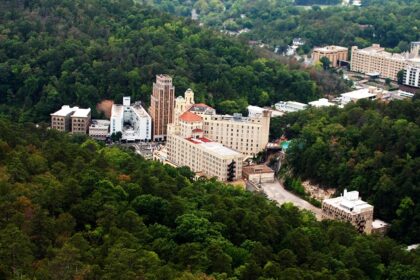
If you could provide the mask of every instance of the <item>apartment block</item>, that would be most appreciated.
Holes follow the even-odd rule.
[[[194,172],[203,174],[207,177],[215,177],[219,180],[224,181],[235,181],[241,179],[242,175],[242,164],[244,157],[242,154],[227,147],[221,144],[204,137],[203,125],[203,121],[201,117],[191,112],[187,111],[181,115],[176,123],[168,124],[168,134],[166,146],[167,148],[167,158],[169,162],[178,166],[187,166]]]
[[[131,97],[123,97],[123,104],[113,104],[112,108],[111,119],[110,134],[114,133],[121,132],[122,136],[121,140],[126,141],[150,141],[152,138],[152,121],[151,117],[147,112],[142,106],[140,102],[136,102],[133,104],[131,104]]]
[[[314,48],[312,53],[312,57],[313,63],[315,63],[319,62],[322,57],[324,57],[328,58],[331,63],[331,67],[336,67],[340,66],[340,61],[347,61],[348,59],[348,48],[343,47],[339,46],[332,45],[330,46],[329,46]]]
[[[264,111],[261,115],[250,117],[244,117],[240,114],[234,114],[233,116],[227,115],[202,115],[203,119],[203,125],[204,135],[209,138],[224,145],[242,153],[243,154],[250,157],[254,156],[265,149],[269,139],[270,115],[270,111]]]
[[[404,69],[403,84],[407,86],[418,88],[420,88],[420,63],[417,65],[409,65]]]
[[[151,97],[151,105],[149,111],[152,119],[153,125],[153,137],[152,137],[154,141],[162,141],[166,140],[167,132],[167,125],[173,122],[174,118],[175,96],[175,88],[172,83],[172,77],[165,75],[156,75],[156,81],[153,85],[153,91]]]
[[[51,128],[54,129],[64,132],[72,131],[71,130],[71,115],[78,109],[80,108],[76,107],[71,107],[67,105],[63,105],[60,110],[54,113],[50,114],[51,118]]]
[[[187,90],[184,97],[177,97],[175,103],[175,108],[174,112],[175,118],[175,123],[179,123],[181,113],[189,112],[188,116],[192,119],[196,119],[200,124],[197,128],[202,129],[205,137],[213,141],[218,142],[247,156],[253,156],[264,150],[269,140],[270,114],[269,110],[264,110],[260,113],[253,114],[252,117],[244,117],[240,114],[228,115],[218,115],[215,109],[203,103],[194,104],[194,94],[191,90]]]
[[[351,48],[351,71],[359,72],[365,74],[369,75],[378,76],[382,78],[388,78],[395,81],[397,80],[397,73],[401,70],[405,68],[409,63],[409,54],[407,53],[400,54],[392,53],[388,52],[378,44],[371,45],[373,46],[362,49],[358,49],[357,45]]]
[[[322,203],[322,214],[323,218],[327,219],[331,219],[345,221],[350,222],[360,233],[364,233],[369,234],[372,232],[373,212],[374,207],[361,199],[358,191],[347,192],[347,190],[344,190],[344,194],[342,196],[334,198],[324,200]]]
[[[86,109],[82,109],[78,108],[71,116],[72,128],[72,133],[84,134],[88,134],[88,129],[90,125],[91,121],[91,110],[90,108]]]

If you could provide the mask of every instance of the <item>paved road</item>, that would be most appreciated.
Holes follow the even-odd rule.
[[[313,212],[318,220],[321,220],[321,209],[314,206],[305,200],[284,189],[284,188],[277,179],[274,183],[266,183],[262,184],[262,188],[266,194],[268,198],[277,202],[281,205],[282,203],[290,202],[300,209],[305,209]]]

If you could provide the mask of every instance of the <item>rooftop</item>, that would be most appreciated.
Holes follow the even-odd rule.
[[[199,146],[208,151],[213,154],[216,154],[222,157],[227,156],[241,156],[241,153],[240,153],[222,145],[221,143],[214,142],[209,139],[205,138],[187,138],[185,139],[197,145],[201,145]]]
[[[314,51],[325,52],[329,52],[341,51],[345,51],[349,50],[345,47],[338,46],[334,45],[329,45],[331,46],[319,47],[314,48]]]
[[[51,115],[58,116],[62,116],[64,117],[72,113],[78,109],[80,108],[76,107],[71,107],[68,105],[63,105],[60,110],[59,110],[56,112],[51,114]]]
[[[124,106],[120,104],[113,104],[112,107],[112,116],[118,116],[123,114],[124,110]]]
[[[140,102],[136,102],[135,104],[130,107],[134,110],[134,112],[140,117],[150,117],[150,116],[147,112],[143,107]]]
[[[110,126],[110,122],[109,120],[99,119],[93,119],[91,123],[90,127],[103,128],[108,128]]]
[[[91,112],[91,108],[85,109],[78,108],[74,113],[72,116],[73,117],[79,117],[81,118],[88,117]]]
[[[378,229],[382,228],[390,226],[389,225],[389,224],[381,220],[377,219],[375,219],[372,223],[372,228],[374,229]]]
[[[344,211],[348,213],[355,214],[371,210],[373,210],[373,206],[364,201],[360,199],[358,191],[353,191],[347,192],[347,190],[344,190],[344,195],[343,195],[339,197],[327,199],[323,201],[323,203],[331,205],[334,207]]]
[[[329,100],[325,98],[321,98],[321,99],[315,101],[309,102],[309,105],[316,107],[322,107],[335,106],[335,104],[328,101]]]
[[[187,122],[197,122],[202,121],[202,118],[199,116],[191,112],[188,111],[184,113],[178,118],[181,120]]]
[[[370,55],[374,55],[383,57],[395,59],[400,60],[404,60],[407,58],[405,54],[406,53],[399,54],[401,53],[392,53],[385,51],[385,49],[378,44],[372,44],[372,46],[366,48],[360,49],[357,50],[357,52],[366,54]]]
[[[270,173],[274,173],[274,171],[270,168],[268,166],[261,164],[263,165],[257,165],[243,166],[242,170],[244,173],[251,174],[259,174]]]
[[[342,97],[344,97],[352,99],[362,99],[367,98],[374,97],[377,95],[371,91],[373,90],[369,88],[364,88],[358,90],[345,93],[341,94]]]
[[[214,111],[214,108],[211,107],[203,103],[196,103],[198,104],[194,104],[190,107],[189,111],[194,112],[203,113],[208,110],[210,110]]]

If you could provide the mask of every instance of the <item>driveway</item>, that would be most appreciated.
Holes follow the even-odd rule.
[[[284,203],[289,202],[301,209],[305,209],[313,212],[318,221],[322,219],[322,213],[321,209],[314,206],[305,200],[286,190],[277,179],[274,183],[263,183],[261,186],[268,198],[280,204],[280,205]]]

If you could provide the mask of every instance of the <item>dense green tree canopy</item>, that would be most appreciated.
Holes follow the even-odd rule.
[[[287,162],[297,176],[315,181],[325,186],[336,187],[340,193],[345,188],[352,190],[359,190],[362,197],[375,206],[375,215],[392,223],[391,234],[401,240],[415,243],[420,242],[420,191],[419,187],[420,149],[419,143],[420,135],[420,101],[394,101],[388,104],[369,102],[363,102],[356,104],[350,104],[343,109],[334,108],[322,109],[313,109],[288,115],[273,121],[272,132],[273,137],[284,134],[293,140],[287,153]]]
[[[317,222],[313,215],[286,204],[281,207],[263,197],[211,180],[191,181],[189,172],[145,160],[131,152],[96,144],[91,140],[29,125],[16,125],[0,118],[0,224],[0,278],[5,279],[247,279],[384,279],[416,279],[420,273],[420,252],[408,252],[391,239],[359,235],[349,224],[329,221]],[[409,215],[414,202],[405,198],[397,215]]]
[[[95,108],[96,104],[103,99],[110,99],[121,102],[122,96],[129,95],[135,100],[141,100],[147,104],[150,98],[152,83],[156,74],[167,73],[174,76],[174,83],[180,96],[189,87],[196,91],[197,100],[218,107],[221,102],[228,102],[229,106],[220,105],[225,113],[244,110],[248,104],[266,105],[284,99],[311,100],[319,96],[319,90],[306,71],[290,70],[286,66],[272,60],[258,58],[253,50],[239,42],[212,31],[201,28],[195,23],[172,17],[128,1],[91,0],[59,1],[36,0],[32,1],[1,1],[0,6],[0,112],[8,114],[21,121],[35,121],[48,120],[49,114],[64,104]]]
[[[348,47],[354,45],[365,47],[373,43],[378,43],[397,52],[408,50],[410,41],[420,41],[420,2],[413,0],[362,0],[363,7],[340,6],[342,1],[328,0],[298,0],[294,1],[284,0],[277,1],[259,0],[230,0],[226,1],[198,0],[187,1],[177,0],[141,0],[167,12],[190,17],[191,11],[194,7],[199,14],[199,20],[205,24],[214,28],[238,31],[245,28],[251,29],[246,33],[241,33],[242,37],[254,40],[261,40],[283,50],[295,38],[303,38],[309,47],[331,44],[336,44]],[[295,5],[337,5],[335,6],[324,6],[300,7]],[[220,11],[221,4],[224,8]]]

